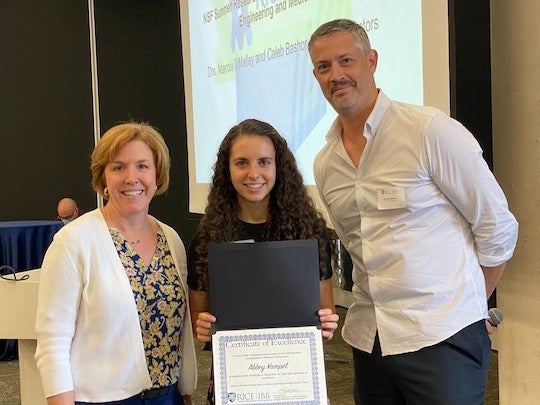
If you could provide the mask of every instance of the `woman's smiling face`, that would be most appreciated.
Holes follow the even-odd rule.
[[[151,201],[157,188],[156,183],[156,169],[153,152],[147,144],[139,140],[133,140],[121,147],[116,157],[105,167],[105,180],[108,192],[108,205],[124,215],[128,215],[143,212],[147,213]]]
[[[275,150],[273,143],[268,137],[255,135],[240,135],[233,142],[230,153],[229,166],[231,181],[237,193],[238,202],[242,208],[246,203],[255,204],[263,204],[268,205],[268,201],[276,180],[276,173]]]

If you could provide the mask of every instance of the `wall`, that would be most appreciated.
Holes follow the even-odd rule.
[[[492,72],[494,171],[507,195],[510,207],[520,223],[520,233],[516,252],[509,264],[498,289],[498,306],[504,311],[505,319],[498,332],[499,344],[499,380],[501,405],[540,404],[540,387],[538,383],[540,356],[539,334],[540,330],[540,218],[537,211],[540,206],[540,76],[540,49],[535,42],[540,36],[540,2],[533,0],[508,1],[491,0],[492,31]]]
[[[90,210],[96,206],[96,198],[90,186],[89,158],[94,142],[88,18],[87,1],[57,0],[53,2],[5,0],[0,3],[0,97],[2,104],[0,120],[5,126],[0,139],[0,150],[7,151],[0,160],[3,198],[0,202],[0,220],[47,219],[54,217],[57,200],[66,195],[76,198],[83,209]],[[178,0],[95,0],[95,15],[100,122],[99,133],[122,120],[133,119],[145,120],[158,127],[166,139],[172,154],[171,187],[167,195],[156,198],[151,205],[151,213],[175,227],[186,242],[191,238],[199,217],[188,213],[187,158]],[[483,8],[487,1],[450,0],[451,14],[450,23],[456,33],[452,55],[454,67],[452,113],[475,133],[486,152],[486,159],[491,160],[489,105],[485,100],[487,75],[474,73],[485,71],[485,53],[477,51],[483,48]],[[466,79],[474,76],[474,92],[460,98],[460,89],[472,85]],[[472,36],[468,34],[471,26],[480,30]]]
[[[478,141],[484,152],[483,157],[491,167],[493,162],[492,151],[491,98],[490,53],[490,25],[489,0],[476,0],[472,2],[468,0],[449,0],[449,41],[451,112],[452,116],[458,120],[471,131]]]
[[[95,12],[101,127],[102,132],[122,120],[135,119],[147,121],[158,128],[164,137],[170,150],[172,163],[170,188],[167,194],[154,198],[150,208],[150,213],[174,227],[187,245],[192,237],[198,222],[198,216],[188,213],[187,145],[181,48],[179,0],[95,0]]]
[[[90,185],[89,159],[94,143],[88,1],[58,0],[47,2],[36,0],[6,0],[0,2],[0,119],[3,125],[0,141],[0,165],[2,198],[0,202],[0,220],[51,219],[55,217],[57,201],[67,194],[77,199],[81,208],[88,210],[96,207],[96,197]],[[187,155],[178,0],[95,0],[95,16],[100,122],[100,133],[119,122],[131,119],[144,120],[157,127],[165,137],[172,156],[171,185],[168,194],[154,198],[150,212],[175,228],[187,244],[194,231],[199,217],[188,214]]]
[[[89,41],[88,24],[88,8],[86,2],[67,0],[56,0],[52,2],[7,0],[0,2],[0,119],[2,126],[0,137],[0,220],[53,219],[56,215],[56,203],[63,195],[70,195],[78,199],[85,208],[95,205],[95,196],[89,185],[88,157],[93,147]]]

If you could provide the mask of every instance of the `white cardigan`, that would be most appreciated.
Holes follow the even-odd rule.
[[[100,210],[96,209],[80,217],[57,232],[44,258],[40,280],[36,326],[38,338],[35,358],[40,372],[44,391],[46,397],[73,390],[76,401],[91,402],[113,401],[128,398],[152,386],[147,367],[141,333],[138,313],[128,277],[119,258],[107,226]],[[181,339],[183,361],[178,384],[181,395],[191,395],[196,388],[197,370],[189,307],[186,307]],[[187,296],[185,247],[174,229],[158,221],[165,235]]]

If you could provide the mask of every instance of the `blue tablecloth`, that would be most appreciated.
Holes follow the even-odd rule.
[[[9,265],[16,271],[24,271],[41,267],[44,255],[51,242],[54,235],[64,224],[60,221],[45,221],[33,220],[31,221],[8,221],[0,222],[0,266],[5,265]],[[17,358],[16,341],[12,340],[0,340],[0,360],[9,360]]]
[[[54,234],[62,227],[63,223],[60,221],[10,221],[0,222],[0,265],[8,265],[17,271],[23,271],[38,268],[40,267],[46,250],[51,242]]]

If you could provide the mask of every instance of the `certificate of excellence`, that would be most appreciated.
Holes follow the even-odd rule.
[[[212,338],[214,365],[215,402],[219,405],[242,404],[293,404],[312,405],[327,404],[327,396],[321,331],[315,326],[274,328],[217,331]]]

